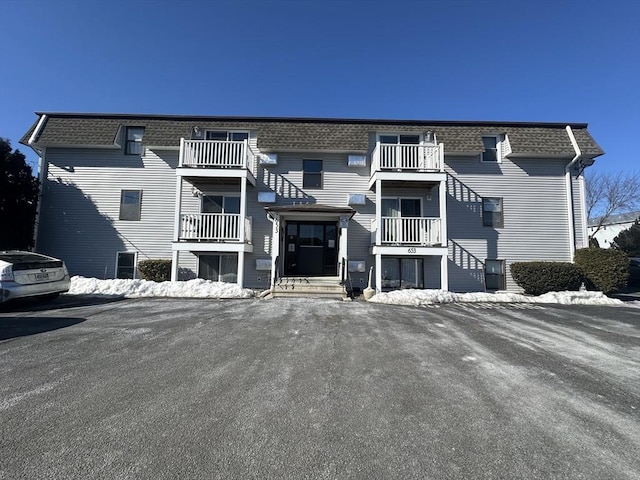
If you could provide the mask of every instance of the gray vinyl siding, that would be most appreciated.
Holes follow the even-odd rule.
[[[138,252],[138,260],[160,258],[171,259],[175,190],[175,170],[178,160],[178,151],[153,152],[147,149],[143,157],[123,154],[123,150],[103,149],[60,149],[48,148],[45,159],[48,163],[48,171],[43,187],[43,194],[37,245],[38,250],[64,259],[72,275],[78,275],[101,278],[113,278],[115,274],[116,251]],[[121,190],[142,190],[141,221],[119,221],[119,214]]]
[[[506,261],[507,290],[518,290],[509,273],[509,264],[519,261],[570,261],[569,238],[564,173],[565,161],[548,159],[505,159],[499,164],[481,163],[477,158],[465,157],[446,157],[446,163],[448,196],[447,197],[449,252],[449,289],[453,291],[480,291],[484,289],[484,260],[489,259],[501,259]],[[504,228],[484,227],[482,220],[482,197],[501,197],[503,201]]]
[[[245,284],[249,287],[268,287],[268,272],[255,270],[255,258],[270,258],[272,225],[266,218],[264,209],[265,205],[257,203],[257,194],[261,191],[276,191],[276,203],[271,205],[291,205],[295,203],[314,203],[339,207],[348,206],[348,193],[361,193],[366,195],[366,204],[353,206],[356,212],[349,225],[348,232],[348,259],[365,261],[367,270],[374,265],[374,258],[370,254],[370,221],[375,218],[375,193],[368,190],[368,184],[370,172],[369,166],[356,168],[347,166],[348,154],[316,153],[278,153],[278,165],[258,166],[255,192],[248,190],[247,214],[253,217],[253,234],[254,252],[245,256]],[[317,159],[323,161],[323,189],[302,189],[303,179],[303,159]],[[367,273],[351,273],[354,286],[366,286]],[[256,278],[261,276],[261,282]]]
[[[65,259],[72,274],[101,278],[114,278],[117,251],[138,252],[138,261],[149,258],[170,258],[174,227],[177,150],[145,151],[144,157],[124,155],[122,149],[74,149],[48,148],[46,154],[48,170],[44,185],[37,247],[40,251]],[[486,259],[506,260],[507,289],[518,290],[508,273],[512,262],[537,260],[570,261],[569,236],[564,171],[566,160],[532,158],[504,159],[501,164],[481,163],[477,157],[446,156],[449,289],[453,291],[484,291],[484,263]],[[258,192],[276,191],[276,206],[307,202],[339,207],[347,206],[349,193],[365,194],[366,204],[353,206],[356,212],[348,228],[348,260],[366,261],[366,272],[351,274],[353,285],[360,288],[366,286],[369,268],[376,264],[371,253],[371,221],[376,217],[375,192],[368,190],[370,167],[347,167],[347,153],[306,153],[278,152],[278,165],[253,165],[257,186],[247,185],[246,215],[252,218],[253,253],[245,253],[244,286],[259,289],[269,288],[270,272],[256,270],[256,259],[270,259],[272,226],[266,215],[265,204],[257,203]],[[382,182],[382,197],[418,197],[422,199],[423,216],[436,217],[440,216],[438,188],[388,188]],[[119,221],[120,192],[124,189],[142,190],[141,221]],[[503,199],[504,228],[484,227],[482,221],[482,197],[499,197]],[[303,159],[323,160],[323,189],[303,189]],[[440,257],[427,255],[424,259],[425,288],[440,288]],[[202,179],[198,184],[204,194],[240,194],[240,185]],[[198,246],[194,245],[194,252],[179,252],[180,279],[196,276]],[[183,180],[181,213],[198,213],[201,201],[188,181]],[[579,247],[582,241],[580,188],[578,179],[573,179],[576,243]],[[249,137],[252,150],[257,154],[256,135],[254,130]]]

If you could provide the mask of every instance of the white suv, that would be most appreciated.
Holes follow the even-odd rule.
[[[39,297],[45,299],[52,299],[69,290],[70,284],[70,279],[68,271],[63,261],[55,258],[27,251],[0,251],[0,303],[16,298],[27,297]]]

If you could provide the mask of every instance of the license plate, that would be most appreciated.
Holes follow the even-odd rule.
[[[49,274],[47,273],[36,273],[35,276],[36,281],[48,280],[49,278]]]

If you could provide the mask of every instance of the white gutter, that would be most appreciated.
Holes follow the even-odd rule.
[[[38,165],[38,177],[39,181],[37,202],[36,213],[34,221],[33,241],[34,251],[37,251],[37,247],[38,233],[41,209],[44,180],[48,170],[47,165],[45,162],[45,156],[46,148],[41,148],[39,149],[34,146],[34,142],[39,135],[47,117],[46,115],[42,115],[32,134],[27,143],[32,150],[39,156]]]
[[[567,209],[570,253],[570,261],[573,262],[576,248],[575,243],[575,224],[574,211],[573,192],[570,169],[581,157],[581,152],[571,128],[568,124],[566,130],[575,152],[575,156],[565,168],[565,178],[567,202]]]
[[[36,149],[33,145],[41,130],[43,125],[46,120],[47,116],[46,115],[42,115],[31,136],[28,141],[28,145],[32,148]]]

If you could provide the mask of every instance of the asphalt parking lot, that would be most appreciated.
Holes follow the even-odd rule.
[[[640,479],[640,309],[627,307],[459,304],[425,308],[315,300],[190,300],[142,299],[107,302],[64,298],[49,306],[24,305],[0,311],[0,479],[139,479],[262,478],[383,479]]]

